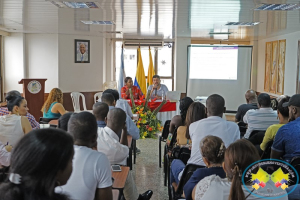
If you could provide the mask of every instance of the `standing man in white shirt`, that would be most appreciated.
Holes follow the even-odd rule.
[[[112,200],[112,187],[111,168],[110,163],[106,155],[102,153],[92,149],[97,146],[97,124],[96,119],[91,113],[87,112],[82,112],[71,116],[68,125],[68,132],[73,136],[74,140],[74,150],[73,167],[73,171],[66,185],[62,186],[56,188],[56,192],[66,194],[70,196],[72,200]]]
[[[262,94],[259,94],[257,99],[258,103],[258,109],[255,110],[253,109],[247,111],[243,118],[244,123],[248,124],[248,127],[244,137],[248,139],[249,138],[252,131],[257,130],[263,131],[267,130],[268,127],[274,124],[278,124],[279,122],[277,111],[273,110],[271,106],[271,99],[269,95],[265,93],[260,93]]]
[[[114,108],[109,111],[107,116],[106,121],[107,126],[103,128],[99,127],[98,128],[97,150],[105,154],[108,158],[111,164],[126,165],[126,161],[128,156],[129,150],[127,139],[126,117],[126,113],[122,109],[118,108]],[[143,194],[138,195],[137,189],[132,176],[131,171],[129,171],[125,184],[124,191],[124,196],[126,200],[149,200],[153,193],[150,189]],[[118,132],[122,132],[119,143],[119,138],[117,134]]]
[[[217,94],[214,94],[209,96],[206,102],[206,108],[207,118],[197,121],[191,124],[189,128],[189,132],[192,142],[191,156],[187,163],[188,164],[192,164],[201,165],[205,166],[199,146],[200,146],[200,141],[205,137],[209,135],[217,136],[217,137],[221,138],[227,148],[231,143],[232,143],[239,139],[240,139],[240,133],[238,125],[236,123],[224,120],[222,117],[225,110],[225,101],[223,97]],[[185,165],[180,159],[174,159],[171,165],[171,171],[170,173],[171,181],[174,186],[174,182],[178,184],[185,166]]]

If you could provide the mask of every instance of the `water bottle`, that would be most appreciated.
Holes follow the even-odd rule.
[[[162,89],[162,100],[163,102],[165,97],[164,96],[164,91]]]

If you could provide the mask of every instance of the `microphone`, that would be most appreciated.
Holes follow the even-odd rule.
[[[157,88],[154,88],[155,92],[154,90],[155,93],[154,93],[156,97],[157,93]]]

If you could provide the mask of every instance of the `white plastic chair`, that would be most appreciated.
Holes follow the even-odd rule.
[[[85,97],[82,93],[78,92],[72,92],[71,95],[73,105],[74,111],[75,112],[81,111],[80,110],[80,98],[81,96],[82,100],[84,111],[88,110],[87,109],[86,106]]]
[[[108,81],[104,83],[103,86],[104,90],[109,89],[118,89],[117,86],[117,82],[115,81]]]
[[[103,92],[97,92],[99,93],[95,93],[94,96],[94,103],[98,102],[97,101],[97,98],[100,99],[102,95]]]

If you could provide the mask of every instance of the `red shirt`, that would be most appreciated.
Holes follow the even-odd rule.
[[[132,88],[131,88],[134,99],[138,99],[143,96],[143,95],[140,89],[136,86],[132,86]],[[129,87],[125,86],[121,88],[121,97],[124,99],[130,99],[130,94],[128,95],[126,95],[126,90],[127,92],[128,88]]]

